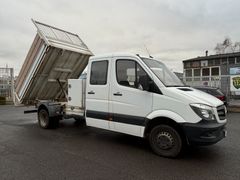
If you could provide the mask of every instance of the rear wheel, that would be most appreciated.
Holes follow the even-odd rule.
[[[59,123],[59,119],[55,117],[49,117],[49,114],[47,110],[45,109],[40,109],[38,113],[38,122],[41,128],[47,129],[51,128],[55,128],[57,127]]]
[[[179,133],[172,127],[168,125],[158,125],[151,130],[149,137],[149,142],[152,149],[155,153],[161,156],[168,157],[172,157],[172,158],[176,157],[181,153],[183,146],[183,142]]]

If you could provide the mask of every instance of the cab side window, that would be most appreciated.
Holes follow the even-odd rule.
[[[102,61],[100,61],[92,62],[91,69],[90,80],[90,84],[93,85],[103,85],[107,84],[107,79],[108,65],[108,61],[106,60]]]
[[[137,62],[132,60],[117,60],[116,67],[116,73],[117,81],[120,85],[129,87],[136,88],[142,90],[148,90],[149,88],[149,83],[150,79],[148,75],[147,74]]]

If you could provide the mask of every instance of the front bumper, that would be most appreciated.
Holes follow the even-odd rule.
[[[226,137],[227,132],[226,129],[226,123],[219,123],[215,121],[213,122],[203,120],[198,123],[184,123],[182,124],[182,128],[186,136],[187,140],[190,145],[209,145],[217,143],[219,141],[225,137]]]

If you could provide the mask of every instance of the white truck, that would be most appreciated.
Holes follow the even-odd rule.
[[[174,157],[178,156],[186,145],[210,145],[216,143],[226,136],[226,108],[223,102],[212,96],[196,89],[186,86],[161,62],[152,58],[147,58],[131,54],[110,54],[108,55],[88,57],[88,64],[87,77],[82,79],[67,79],[67,83],[63,84],[65,76],[61,75],[59,79],[56,74],[49,79],[55,79],[55,84],[59,83],[60,91],[66,100],[60,100],[57,98],[51,99],[49,94],[44,96],[40,99],[35,96],[30,97],[37,99],[37,105],[38,121],[41,128],[52,128],[56,127],[61,119],[70,117],[82,119],[86,121],[86,125],[140,137],[147,138],[153,151],[160,156],[169,157]],[[64,71],[63,67],[60,68]]]

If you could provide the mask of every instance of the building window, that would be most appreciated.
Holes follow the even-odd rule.
[[[201,66],[203,67],[208,66],[208,60],[203,60],[205,61],[201,61]]]
[[[214,76],[219,76],[220,72],[219,74],[219,67],[212,67],[211,70],[211,75]]]
[[[220,65],[220,59],[215,59],[215,65]]]
[[[186,73],[186,77],[192,77],[192,69],[188,69],[184,72],[186,72],[185,75]]]
[[[209,60],[208,62],[208,66],[212,66],[216,64],[215,63],[214,61],[216,60],[211,59],[213,60]]]
[[[200,81],[201,72],[200,69],[194,69],[194,73],[193,71],[194,77],[194,81]]]
[[[186,72],[185,73],[186,81],[192,81],[192,77],[193,73],[192,75],[192,69],[188,69],[184,71]]]
[[[208,68],[203,68],[202,71],[202,76],[209,76],[210,72],[210,69]]]
[[[240,57],[237,57],[236,59],[236,63],[239,64],[240,64]]]
[[[205,81],[209,81],[210,69],[211,68],[203,68],[202,71],[202,76],[203,76],[202,80]],[[203,77],[206,76],[208,77]]]
[[[191,63],[189,62],[185,62],[184,64],[184,68],[190,68],[191,67]]]
[[[200,61],[193,61],[192,63],[192,67],[195,68],[200,67]]]
[[[229,64],[235,64],[235,57],[232,57],[228,59]]]
[[[228,60],[226,58],[222,58],[224,59],[221,59],[221,64],[227,64]]]
[[[194,74],[195,78],[196,76],[200,76],[200,69],[194,69]]]

